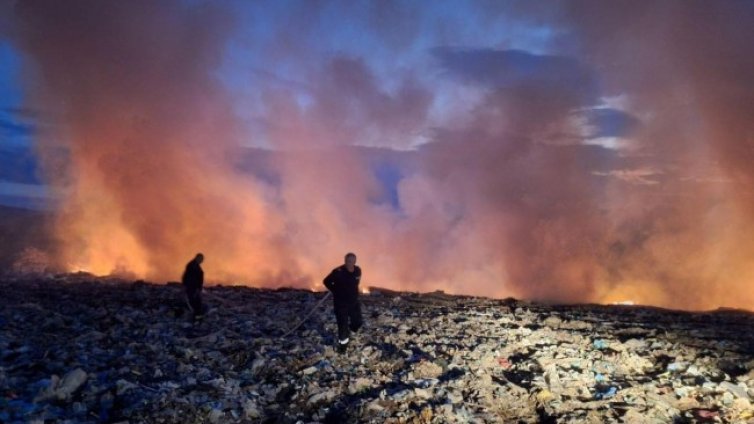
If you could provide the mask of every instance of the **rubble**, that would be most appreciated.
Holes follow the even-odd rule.
[[[49,384],[42,393],[35,397],[35,402],[53,399],[64,400],[71,398],[72,394],[78,390],[87,379],[87,373],[78,368],[66,374],[62,380],[56,375],[52,376]]]
[[[727,310],[693,313],[624,305],[550,306],[510,299],[498,300],[435,293],[421,294],[375,289],[362,298],[366,327],[354,336],[346,355],[334,352],[335,326],[330,305],[315,311],[305,323],[288,337],[281,337],[322,299],[323,293],[289,289],[269,290],[229,286],[206,287],[206,302],[212,307],[202,322],[192,323],[183,304],[182,287],[176,283],[161,285],[74,274],[69,275],[7,276],[0,280],[0,422],[153,422],[157,423],[314,422],[434,423],[559,422],[754,422],[753,316],[745,312]]]

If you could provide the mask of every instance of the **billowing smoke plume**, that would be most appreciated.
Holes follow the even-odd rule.
[[[607,5],[597,2],[570,2],[557,18],[567,35],[558,46],[571,55],[587,59],[590,67],[599,71],[603,96],[624,96],[629,110],[641,119],[624,160],[636,162],[603,175],[644,187],[623,187],[617,182],[609,187],[607,202],[608,212],[600,227],[609,229],[597,250],[605,256],[600,261],[603,269],[608,270],[611,283],[619,293],[638,293],[654,302],[684,307],[708,307],[722,304],[752,308],[754,298],[750,285],[754,278],[754,241],[754,191],[754,80],[750,76],[754,68],[750,41],[754,39],[754,27],[749,24],[754,16],[754,7],[748,2],[727,1],[723,2],[666,2],[648,3],[618,2]]]
[[[350,250],[358,252],[367,284],[414,290],[432,290],[561,301],[633,301],[680,308],[754,307],[754,92],[754,8],[747,2],[562,2],[543,11],[530,3],[476,5],[474,30],[491,32],[515,23],[546,29],[550,36],[539,51],[475,44],[477,32],[464,29],[462,18],[450,19],[410,4],[300,3],[280,15],[259,6],[248,21],[234,13],[240,5],[191,2],[19,2],[15,38],[34,68],[29,71],[30,105],[49,112],[56,122],[38,140],[49,182],[64,191],[56,234],[64,247],[59,259],[69,268],[104,273],[122,271],[153,279],[174,279],[195,251],[204,251],[208,276],[215,281],[311,286]],[[331,20],[333,11],[342,14],[334,34],[340,41],[365,31],[390,53],[389,85],[368,56],[386,54],[371,44],[359,54],[317,50],[312,44],[326,37],[314,22]],[[218,79],[230,46],[252,49],[263,60],[289,70],[296,78],[274,75],[255,65],[239,95]],[[278,23],[267,38],[247,41],[244,25],[268,25]],[[254,97],[252,131],[239,112],[239,96]],[[428,38],[432,40],[411,68],[400,61]],[[240,144],[268,145],[271,150],[240,153]],[[349,28],[346,17],[364,24]]]
[[[210,5],[183,5],[167,2],[19,2],[17,9],[23,50],[35,61],[37,76],[32,87],[33,103],[54,117],[50,132],[40,135],[39,147],[50,181],[65,191],[65,199],[60,206],[57,235],[66,247],[60,259],[69,269],[83,269],[98,273],[125,271],[153,278],[175,278],[181,267],[180,263],[202,249],[214,261],[217,279],[246,275],[253,269],[260,274],[277,272],[277,265],[268,263],[267,256],[281,223],[263,204],[264,188],[251,180],[244,180],[227,171],[226,156],[237,141],[236,124],[227,96],[211,73],[222,59],[225,42],[234,23],[225,12]]]

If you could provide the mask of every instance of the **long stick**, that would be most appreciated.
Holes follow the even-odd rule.
[[[294,327],[284,334],[281,338],[285,338],[301,326],[330,296],[331,292],[328,291],[326,294],[304,318]]]

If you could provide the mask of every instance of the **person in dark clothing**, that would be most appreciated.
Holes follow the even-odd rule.
[[[187,302],[192,313],[192,319],[201,319],[205,311],[201,297],[204,279],[204,274],[200,265],[204,259],[203,253],[198,253],[186,266],[182,278],[182,283],[186,290]]]
[[[342,353],[346,350],[351,332],[357,332],[363,324],[359,299],[359,284],[361,276],[361,269],[355,265],[356,261],[356,255],[352,253],[348,253],[345,257],[345,264],[338,267],[333,270],[324,278],[323,282],[326,288],[332,293],[334,301],[334,310],[338,328],[338,351]]]

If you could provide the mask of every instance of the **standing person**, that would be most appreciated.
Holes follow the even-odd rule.
[[[338,352],[343,353],[346,349],[349,342],[350,332],[355,332],[359,330],[363,324],[359,299],[359,284],[361,276],[361,269],[356,264],[356,255],[352,253],[345,254],[345,264],[334,269],[323,281],[324,285],[332,292],[334,301],[334,310],[338,328]]]
[[[204,274],[201,265],[205,256],[201,253],[197,253],[195,257],[186,266],[182,278],[182,283],[186,290],[187,302],[192,313],[192,320],[201,319],[205,311],[203,306],[201,297],[204,279]]]

